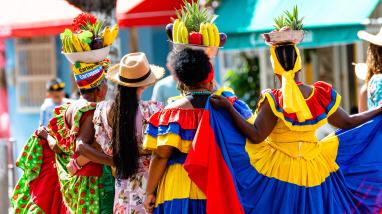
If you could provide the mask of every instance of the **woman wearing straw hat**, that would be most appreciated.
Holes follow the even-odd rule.
[[[367,98],[368,108],[371,109],[376,107],[382,104],[382,46],[382,28],[376,36],[365,31],[358,31],[358,37],[368,42],[369,42],[369,46],[367,50],[367,60],[366,58],[367,70],[366,78],[365,80],[367,84]]]
[[[103,101],[98,104],[94,114],[93,121],[95,128],[95,135],[97,142],[101,146],[104,153],[113,157],[115,169],[115,176],[116,180],[115,184],[114,213],[120,214],[141,213],[145,213],[143,206],[145,187],[147,180],[151,153],[142,149],[143,134],[148,120],[151,115],[162,108],[161,104],[156,102],[140,100],[141,95],[146,88],[152,85],[164,75],[164,69],[158,66],[150,65],[144,53],[131,53],[124,56],[119,63],[108,70],[107,79],[118,85],[115,99],[110,101]],[[87,164],[88,160],[80,157],[75,161],[81,166]]]

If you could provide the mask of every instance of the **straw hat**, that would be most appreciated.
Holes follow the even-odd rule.
[[[154,84],[158,80],[162,78],[165,72],[164,68],[154,65],[150,65],[147,59],[145,54],[140,52],[135,53],[131,53],[126,55],[121,59],[120,63],[108,69],[107,75],[107,79],[111,80],[117,84],[129,87],[137,87],[148,86]]]
[[[376,45],[381,46],[382,46],[382,27],[379,32],[376,35],[368,33],[368,32],[364,30],[360,31],[358,31],[357,36],[361,39],[369,42]]]
[[[353,64],[355,67],[355,73],[358,79],[363,80],[367,79],[366,78],[367,72],[367,64],[365,63],[353,63]]]

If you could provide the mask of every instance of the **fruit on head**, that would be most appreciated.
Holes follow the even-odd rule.
[[[210,39],[209,41],[209,36],[206,24],[204,23],[203,22],[200,26],[200,31],[199,31],[202,35],[203,44],[204,46],[208,46],[210,45],[209,43]]]
[[[103,42],[102,38],[96,37],[98,38],[95,38],[92,42],[90,46],[92,50],[99,49],[103,48],[104,46],[103,47]]]
[[[214,24],[212,24],[213,32],[215,41],[214,42],[214,46],[219,47],[220,45],[220,38],[219,31],[216,25]]]
[[[168,37],[172,42],[173,40],[173,23],[169,23],[168,25],[167,23],[165,30],[166,28],[166,32]]]
[[[209,45],[211,46],[215,46],[215,41],[213,29],[212,25],[210,23],[206,23],[205,25],[207,29],[209,41]]]
[[[173,41],[174,43],[178,43],[179,39],[178,38],[178,33],[179,23],[179,19],[176,19],[174,22],[173,26],[173,30],[172,35]]]
[[[224,46],[227,39],[227,35],[224,33],[219,33],[220,41],[219,47],[223,47]]]
[[[200,45],[204,44],[203,43],[203,41],[202,34],[198,32],[192,32],[189,34],[188,41],[189,39],[189,44]]]

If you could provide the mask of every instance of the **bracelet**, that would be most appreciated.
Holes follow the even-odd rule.
[[[50,141],[56,141],[56,139],[52,137],[52,136],[48,134],[47,139],[48,143]]]
[[[69,163],[75,170],[75,174],[76,173],[81,169],[83,168],[81,167],[80,167],[76,161],[76,159],[71,159]]]

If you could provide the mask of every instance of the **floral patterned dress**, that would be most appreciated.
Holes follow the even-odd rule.
[[[376,74],[378,75],[374,75],[370,80],[368,84],[368,88],[367,92],[368,96],[368,109],[372,109],[377,107],[380,105],[382,105],[382,74]]]
[[[114,212],[116,214],[131,214],[146,213],[143,206],[146,185],[148,177],[148,172],[150,161],[150,154],[146,155],[142,155],[139,160],[139,168],[137,173],[129,179],[117,181],[115,183]],[[107,121],[107,109],[113,103],[110,101],[105,101],[98,104],[94,116],[93,121],[95,125],[95,129],[97,142],[102,148],[105,153],[110,156],[113,154],[111,141],[112,137],[112,130]],[[136,121],[137,138],[141,148],[145,129],[148,123],[150,116],[164,107],[161,103],[153,101],[140,101],[139,106],[140,111],[137,112]]]

